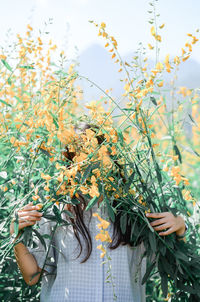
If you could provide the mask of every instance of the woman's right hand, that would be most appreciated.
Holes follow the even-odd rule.
[[[18,218],[19,222],[18,231],[19,231],[28,226],[30,226],[34,225],[37,221],[41,220],[41,216],[44,215],[40,212],[37,211],[41,209],[41,204],[37,205],[33,205],[33,202],[31,202],[18,211]],[[10,225],[10,234],[12,235],[14,232],[14,219],[13,219]]]

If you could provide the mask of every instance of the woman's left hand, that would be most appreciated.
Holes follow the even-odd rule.
[[[159,231],[159,235],[161,236],[165,236],[170,234],[176,232],[176,235],[180,236],[184,234],[185,230],[185,224],[184,219],[180,216],[175,216],[170,212],[164,212],[160,213],[146,213],[146,216],[149,218],[153,218],[157,219],[149,224],[154,228],[155,231]]]

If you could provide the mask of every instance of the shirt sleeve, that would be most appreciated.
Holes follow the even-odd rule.
[[[40,238],[39,239],[37,235],[33,237],[34,244],[35,242],[36,247],[27,247],[29,251],[35,258],[39,267],[44,269],[45,270],[49,273],[53,273],[55,271],[56,267],[56,258],[55,241],[53,237],[52,239],[53,233],[54,223],[42,217],[40,221],[36,224],[40,227],[35,230],[40,234]]]

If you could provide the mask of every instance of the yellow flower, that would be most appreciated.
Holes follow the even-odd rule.
[[[98,249],[102,251],[101,255],[99,256],[102,258],[105,256],[106,252],[106,251],[103,246],[102,244],[100,245],[98,245],[97,248]]]
[[[160,71],[164,69],[162,68],[164,68],[162,63],[160,62],[159,61],[156,65],[156,69]]]
[[[156,32],[155,31],[155,27],[153,25],[151,28],[151,32],[152,36],[155,36]]]
[[[50,175],[45,175],[42,171],[41,175],[41,179],[42,178],[48,181],[49,179],[50,181],[51,177]]]
[[[63,171],[57,178],[58,181],[61,182],[63,181],[63,175],[64,177],[63,173]]]
[[[35,201],[39,199],[39,196],[37,195],[33,196],[32,195],[32,199]]]
[[[148,44],[149,49],[151,49],[151,50],[155,48],[149,43]]]
[[[175,56],[174,61],[175,64],[178,65],[180,64],[180,60],[178,56]]]
[[[106,26],[106,25],[103,21],[100,26],[102,26],[100,27],[104,29]]]
[[[185,61],[191,56],[189,55],[183,58],[182,57],[182,61]]]
[[[165,81],[162,81],[157,84],[159,86],[157,87],[162,87],[164,82]]]
[[[163,169],[163,171],[167,172],[169,169],[167,165],[165,165]]]
[[[181,51],[182,49],[182,56],[186,53],[184,49],[182,47]]]
[[[96,185],[92,185],[92,186],[89,191],[89,195],[92,197],[93,197],[97,196],[97,198],[100,194],[97,186]]]
[[[193,35],[193,39],[191,43],[194,44],[198,41],[200,40],[198,39],[194,36]]]
[[[28,23],[27,27],[31,32],[33,29]]]
[[[4,55],[0,55],[0,59],[6,60],[7,57]]]
[[[98,218],[101,223],[99,224],[98,225],[99,230],[100,228],[107,229],[110,224],[109,222],[101,218],[98,213],[93,213],[93,216]]]
[[[160,35],[156,35],[155,38],[157,41],[161,42],[161,36]]]
[[[164,23],[158,27],[160,28],[161,30],[165,25],[165,23]]]
[[[37,210],[41,210],[43,206],[44,205],[40,203],[36,205]]]
[[[112,242],[112,239],[111,239],[109,234],[108,231],[105,231],[101,230],[101,232],[95,236],[96,241],[97,240],[101,240],[101,242]]]

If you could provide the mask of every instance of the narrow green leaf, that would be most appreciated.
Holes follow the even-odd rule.
[[[56,116],[51,112],[50,113],[53,118],[53,121],[57,129],[59,128],[59,127]]]
[[[173,147],[176,155],[178,155],[179,161],[181,163],[182,163],[182,159],[181,154],[177,146],[178,145],[174,145]]]
[[[115,213],[111,205],[110,204],[108,199],[106,197],[106,203],[108,211],[109,216],[114,223],[115,220]]]
[[[155,97],[150,96],[150,100],[156,107],[158,105],[156,100]]]
[[[167,274],[162,274],[161,277],[161,286],[163,293],[164,297],[167,297],[168,291],[168,278]]]
[[[189,113],[188,115],[193,124],[198,127],[197,123],[195,121],[191,115]]]
[[[17,237],[19,230],[19,223],[18,214],[19,213],[15,212],[15,216],[14,227],[14,232]]]
[[[151,232],[149,232],[149,241],[151,248],[151,249],[155,254],[157,247],[155,233]]]
[[[8,103],[1,99],[0,98],[0,102],[8,106],[12,107],[12,105],[8,104]]]
[[[127,223],[127,214],[125,214],[121,216],[120,219],[120,227],[123,235],[124,233],[125,235]]]
[[[144,282],[145,284],[148,279],[151,273],[154,268],[155,264],[155,262],[152,262],[154,263],[150,263],[152,264],[147,268],[144,276],[143,275],[142,284],[143,286]]]
[[[56,205],[53,206],[53,211],[57,219],[57,220],[59,223],[62,222],[62,219],[60,211]]]
[[[46,251],[47,246],[46,248],[46,243],[42,235],[35,229],[33,229],[33,231],[36,235],[40,241],[43,246],[44,246],[44,247]]]
[[[88,166],[87,167],[84,172],[83,176],[81,180],[82,185],[89,176],[92,171],[93,170],[99,167],[100,163],[98,162],[99,163],[91,164]]]
[[[157,162],[156,165],[156,171],[157,177],[159,182],[162,182],[162,176],[159,165],[158,164]]]
[[[64,210],[63,213],[67,214],[70,218],[74,218],[74,216],[70,211],[66,210]]]
[[[86,212],[88,210],[96,204],[99,198],[100,197],[94,196],[90,201],[87,206],[85,210]]]
[[[1,59],[1,60],[3,64],[8,70],[12,72],[12,69],[10,65],[3,59]]]
[[[33,66],[29,65],[22,65],[20,66],[19,67],[19,68],[28,69],[35,69]]]

